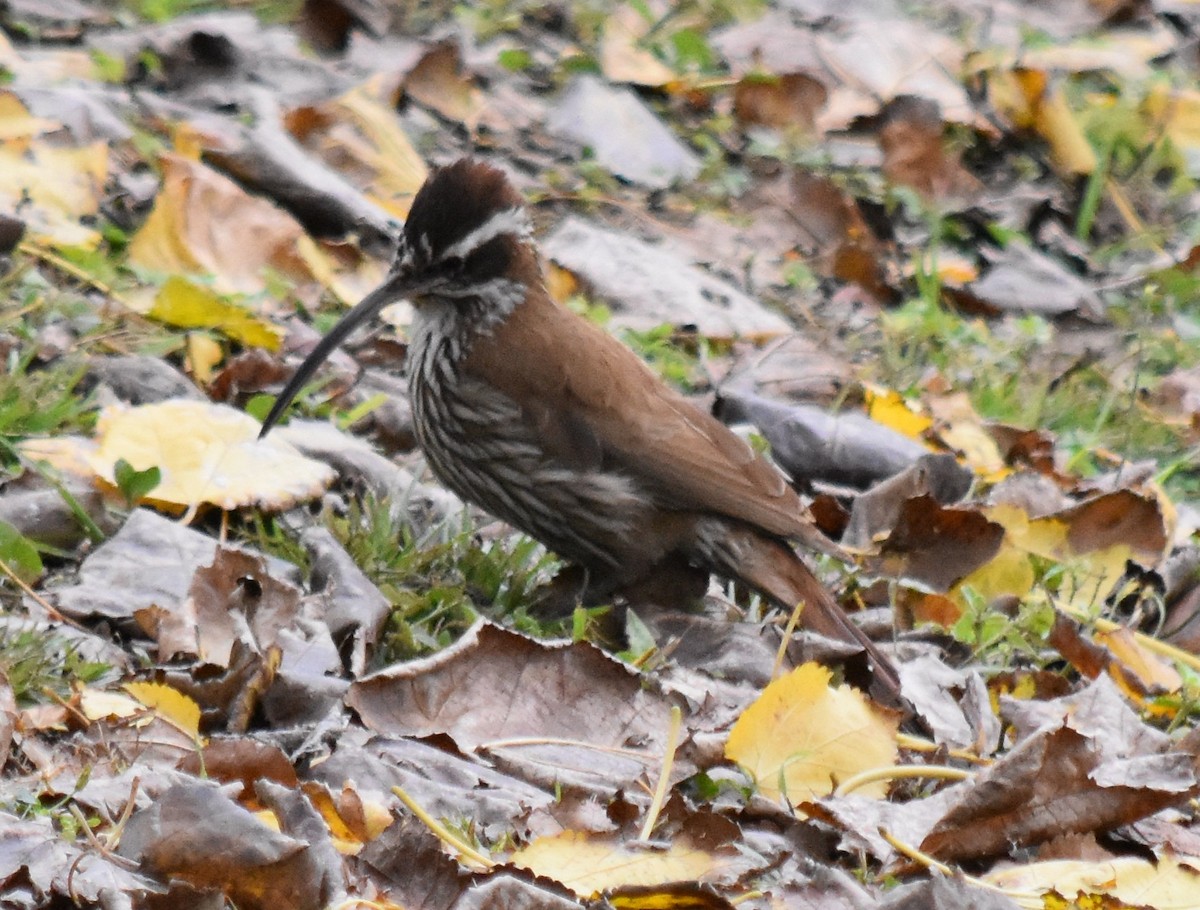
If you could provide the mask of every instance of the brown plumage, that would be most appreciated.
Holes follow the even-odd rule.
[[[665,591],[701,593],[710,572],[745,583],[787,610],[803,601],[802,625],[858,646],[870,654],[881,690],[894,696],[899,686],[893,666],[848,618],[787,542],[831,553],[837,549],[812,526],[802,502],[777,470],[731,431],[667,386],[630,350],[601,329],[555,303],[547,294],[520,196],[498,169],[466,159],[434,172],[414,200],[391,275],[324,339],[282,394],[265,426],[269,427],[314,369],[355,326],[400,296],[413,300],[415,315],[408,357],[408,380],[417,437],[436,476],[452,490],[543,542],[547,547],[587,571],[589,600],[656,598]]]

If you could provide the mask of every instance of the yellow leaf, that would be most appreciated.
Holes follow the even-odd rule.
[[[43,462],[61,473],[89,480],[94,477],[94,471],[89,460],[97,448],[93,440],[71,435],[52,438],[40,439],[33,438],[24,440],[16,445],[22,456],[34,462]]]
[[[1111,631],[1097,631],[1093,635],[1096,642],[1106,647],[1116,659],[1119,666],[1110,668],[1120,673],[1128,673],[1137,678],[1142,691],[1178,692],[1182,685],[1182,679],[1175,669],[1147,650],[1139,643],[1131,630],[1123,626]],[[1128,689],[1127,681],[1114,674],[1123,688]],[[1140,694],[1134,697],[1141,703],[1145,699]]]
[[[192,738],[198,738],[201,710],[199,706],[192,698],[172,687],[159,683],[137,681],[124,684],[122,688],[141,704],[150,709],[157,715]]]
[[[74,246],[93,248],[99,243],[100,234],[79,222],[98,213],[100,197],[108,174],[108,148],[103,142],[77,148],[59,148],[37,145],[24,152],[0,146],[0,208],[19,212],[33,239],[55,247]]]
[[[897,392],[875,387],[867,387],[866,392],[869,418],[918,441],[923,441],[923,434],[932,426],[933,422],[930,417],[914,412]]]
[[[581,897],[591,898],[603,891],[627,885],[650,886],[682,881],[694,881],[721,871],[722,860],[705,851],[677,844],[665,850],[646,848],[604,836],[592,836],[582,832],[568,830],[556,835],[538,838],[512,855],[509,861],[514,865],[558,881]]]
[[[989,562],[961,580],[955,587],[953,593],[957,594],[967,587],[979,595],[988,603],[1005,594],[1023,598],[1033,589],[1035,574],[1028,552],[1016,547],[1006,537],[995,557]]]
[[[762,794],[773,801],[785,796],[793,806],[832,793],[838,782],[865,770],[889,766],[896,762],[898,717],[886,717],[860,693],[847,686],[829,687],[830,671],[816,663],[808,663],[769,684],[755,701],[742,714],[731,731],[725,749],[726,757],[742,766],[754,778]],[[859,794],[880,797],[886,796],[887,784],[881,781],[854,791]]]
[[[206,503],[228,510],[253,504],[276,509],[319,495],[333,478],[332,468],[301,455],[294,447],[272,435],[259,441],[260,423],[247,415],[227,406],[189,400],[170,400],[140,407],[105,409],[98,422],[97,450],[87,458],[94,472],[107,483],[114,484],[113,465],[122,458],[139,472],[156,466],[163,472],[160,484],[151,491],[150,501],[189,508]]]
[[[428,168],[400,125],[392,106],[386,105],[365,86],[359,86],[321,108],[334,122],[326,138],[326,154],[336,153],[335,157],[348,158],[366,167],[372,176],[365,188],[368,197],[397,217],[406,216],[413,197],[428,175]],[[346,127],[353,129],[358,135],[350,134]]]
[[[147,316],[183,328],[212,328],[246,345],[262,347],[273,351],[278,349],[285,333],[281,328],[254,315],[242,306],[226,300],[211,290],[195,284],[183,278],[175,276],[164,282]]]
[[[639,43],[650,30],[651,24],[630,4],[622,4],[605,19],[600,47],[599,60],[602,72],[610,82],[623,82],[654,87],[661,87],[675,80],[675,73]]]
[[[1097,166],[1097,158],[1080,124],[1068,106],[1060,86],[1051,85],[1047,74],[1041,70],[1027,68],[1011,70],[999,70],[991,74],[989,85],[991,99],[997,110],[1007,115],[1016,126],[1033,129],[1049,143],[1053,158],[1059,169],[1069,174],[1091,174]]]
[[[60,128],[60,124],[31,114],[14,93],[3,90],[0,94],[0,141],[7,142],[16,139],[27,139]]]
[[[206,385],[211,382],[216,366],[220,363],[224,355],[221,345],[215,340],[206,334],[198,333],[189,333],[187,340],[187,361],[188,369],[198,382]]]
[[[81,690],[79,694],[81,713],[90,720],[99,720],[111,717],[118,718],[132,718],[145,711],[144,706],[132,698],[118,693],[88,687]]]
[[[1088,862],[1072,860],[1048,861],[1016,866],[986,875],[985,880],[1009,891],[1046,893],[1055,892],[1071,899],[1080,893],[1110,895],[1127,904],[1138,907],[1152,907],[1156,910],[1195,910],[1200,889],[1200,874],[1167,856],[1155,863],[1140,858],[1122,857],[1104,862]]]
[[[1158,84],[1147,95],[1143,103],[1143,109],[1176,145],[1186,151],[1194,152],[1200,149],[1200,92],[1193,89],[1170,90],[1165,84]]]
[[[616,910],[733,910],[733,904],[716,892],[713,887],[690,882],[678,882],[665,885],[647,886],[629,886],[606,892],[604,896],[606,903]]]
[[[1121,541],[1086,547],[1073,545],[1073,529],[1083,520],[1077,517],[1088,502],[1059,514],[1030,519],[1021,508],[1009,505],[992,506],[984,510],[988,518],[1002,525],[1006,532],[1006,544],[1024,552],[1056,562],[1066,570],[1055,599],[1062,605],[1072,605],[1082,608],[1104,601],[1125,576],[1127,561],[1139,555],[1128,542]]]

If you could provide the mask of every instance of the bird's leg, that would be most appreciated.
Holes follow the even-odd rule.
[[[529,608],[531,615],[544,620],[560,620],[569,617],[575,609],[585,603],[589,582],[589,573],[586,568],[577,564],[569,564],[560,569],[553,578],[538,587],[534,593],[535,597]]]

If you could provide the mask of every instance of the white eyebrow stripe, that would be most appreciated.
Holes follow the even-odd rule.
[[[506,234],[515,234],[519,240],[530,236],[531,227],[528,217],[522,208],[514,207],[496,213],[480,226],[446,249],[442,254],[442,259],[457,258],[465,258],[476,249],[499,236]]]

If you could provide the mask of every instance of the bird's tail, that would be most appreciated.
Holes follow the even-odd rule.
[[[803,627],[823,635],[862,648],[873,666],[871,694],[883,703],[904,709],[904,702],[900,694],[900,681],[895,665],[846,614],[826,588],[797,554],[783,542],[765,539],[757,535],[747,535],[749,546],[736,547],[740,558],[735,575],[785,610],[794,610],[798,604],[803,604],[800,623]]]

